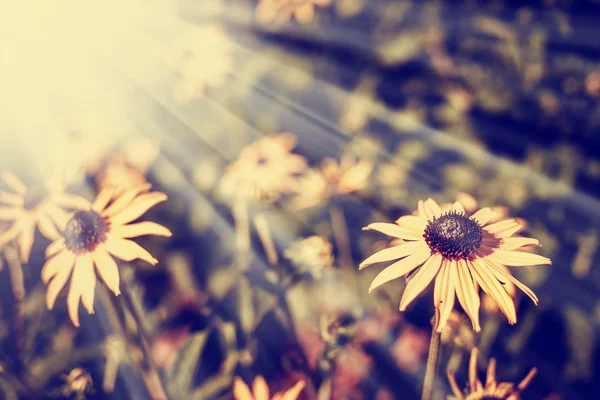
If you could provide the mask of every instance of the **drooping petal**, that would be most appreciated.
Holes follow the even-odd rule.
[[[107,251],[104,245],[102,245],[97,247],[93,254],[93,259],[100,276],[107,286],[116,296],[120,295],[120,277],[117,264]]]
[[[454,306],[455,298],[455,287],[457,279],[456,265],[449,261],[445,261],[442,263],[441,270],[437,276],[434,289],[434,304],[438,317],[438,321],[436,331],[441,333],[446,324]]]
[[[253,396],[249,388],[245,382],[241,378],[237,377],[234,380],[233,390],[234,396],[236,400],[254,400]]]
[[[23,226],[21,232],[17,238],[19,247],[20,257],[22,263],[27,263],[29,259],[30,254],[34,239],[35,233],[36,222],[32,215],[28,217],[26,217],[26,221]]]
[[[422,267],[418,270],[405,289],[400,302],[400,311],[404,311],[407,307],[419,294],[425,290],[438,273],[441,267],[442,261],[442,256],[437,253],[429,257],[429,258]]]
[[[501,281],[507,280],[514,284],[514,285],[520,289],[537,305],[539,300],[533,291],[521,282],[512,276],[509,271],[505,271],[502,267],[491,262],[489,260],[483,259],[483,261],[487,264],[491,271],[498,280]]]
[[[254,399],[256,400],[260,400],[265,399],[269,400],[269,389],[267,384],[263,377],[259,375],[254,379],[253,384],[253,389]]]
[[[96,276],[94,272],[94,268],[92,256],[92,253],[88,253],[80,257],[81,261],[78,266],[81,277],[80,281],[81,289],[80,288],[81,294],[82,302],[89,315],[94,313],[93,305],[94,307],[94,301],[96,281]]]
[[[41,272],[41,278],[43,283],[46,284],[64,269],[68,269],[70,271],[75,261],[75,254],[70,251],[66,250],[59,253],[53,257],[48,260],[44,265]]]
[[[411,242],[404,243],[400,245],[387,248],[375,253],[366,259],[359,265],[359,269],[362,269],[376,263],[385,262],[402,258],[407,256],[422,248],[426,245],[424,241],[415,241]]]
[[[520,248],[526,246],[530,245],[539,246],[539,242],[537,239],[524,237],[509,237],[503,239],[499,247],[499,250],[515,250]]]
[[[511,266],[525,266],[540,265],[551,264],[551,259],[536,254],[518,251],[496,250],[490,254],[484,257],[491,262]]]
[[[456,291],[459,302],[467,314],[471,319],[474,331],[479,332],[481,329],[479,322],[479,317],[480,299],[476,287],[465,260],[458,260],[457,265],[458,278]]]
[[[488,207],[486,207],[479,210],[472,215],[471,218],[476,220],[478,222],[480,226],[484,226],[488,224],[490,221],[494,219],[496,215],[496,211],[492,208]]]
[[[395,222],[396,224],[403,228],[419,232],[421,232],[421,237],[427,225],[427,221],[419,216],[408,215],[398,218]]]
[[[158,261],[146,250],[136,243],[130,240],[114,237],[111,234],[105,244],[107,251],[123,261],[130,261],[139,258],[153,265],[155,265]]]
[[[504,238],[509,237],[518,232],[524,228],[524,224],[521,220],[513,218],[513,219],[506,220],[500,221],[490,225],[485,226],[483,229],[494,235],[498,237]]]
[[[46,303],[48,309],[52,309],[55,303],[57,297],[60,292],[65,285],[69,278],[73,269],[73,263],[69,264],[64,264],[64,268],[61,268],[48,285],[46,295]]]
[[[126,209],[110,218],[111,222],[115,225],[121,225],[126,224],[138,218],[154,205],[167,200],[167,195],[160,192],[155,192],[151,193],[148,193],[138,196]]]
[[[116,237],[129,238],[142,236],[147,235],[155,235],[169,237],[172,235],[171,231],[165,227],[156,223],[147,221],[126,225],[118,226],[111,231]]]
[[[387,282],[405,275],[425,262],[430,256],[430,251],[427,246],[423,246],[411,255],[387,267],[376,276],[369,287],[369,292]]]
[[[516,324],[516,313],[513,301],[505,290],[483,261],[476,257],[472,262],[468,261],[471,274],[475,280],[487,294],[491,296],[508,319],[509,324]]]
[[[92,207],[95,211],[100,212],[104,211],[106,206],[111,199],[114,193],[115,188],[111,186],[112,187],[107,187],[101,190],[93,203]]]
[[[391,223],[372,223],[362,229],[364,230],[375,230],[390,236],[407,240],[423,240],[423,231],[419,231],[411,229],[407,229]]]
[[[44,237],[48,239],[53,240],[59,237],[60,235],[54,223],[50,217],[45,213],[40,213],[38,217],[37,224],[38,228]]]

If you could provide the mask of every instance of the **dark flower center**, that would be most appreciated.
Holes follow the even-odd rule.
[[[108,232],[110,231],[110,225],[107,219],[93,211],[84,211],[80,210],[75,212],[67,224],[63,234],[67,248],[76,254],[94,251],[97,246],[106,241]]]
[[[425,240],[433,253],[440,253],[444,259],[451,260],[465,259],[482,244],[482,229],[478,222],[470,218],[461,212],[450,211],[428,223],[424,235]]]
[[[43,186],[33,186],[26,191],[24,198],[24,208],[27,210],[31,210],[38,206],[40,202],[47,198],[48,192]]]

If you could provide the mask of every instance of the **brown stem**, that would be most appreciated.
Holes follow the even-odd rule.
[[[440,334],[436,330],[438,323],[438,313],[436,312],[433,323],[428,356],[424,380],[423,389],[421,400],[431,400],[436,376],[438,356],[440,344]]]

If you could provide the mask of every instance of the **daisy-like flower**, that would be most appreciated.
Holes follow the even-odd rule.
[[[251,391],[247,384],[239,377],[235,377],[233,390],[235,399],[238,400],[296,400],[303,389],[305,385],[305,382],[301,380],[288,390],[276,393],[271,399],[270,395],[268,385],[262,376],[258,376],[254,379]]]
[[[52,240],[60,236],[58,231],[64,229],[70,215],[63,209],[80,209],[89,207],[89,201],[79,196],[62,192],[64,187],[57,178],[49,180],[46,186],[27,186],[13,174],[9,172],[3,172],[1,178],[14,192],[0,192],[0,221],[12,221],[11,225],[0,237],[0,248],[13,239],[17,240],[21,261],[25,263],[29,258],[34,239],[36,226],[45,237]]]
[[[285,132],[277,134],[270,134],[248,145],[241,151],[237,160],[228,165],[221,182],[221,193],[229,199],[247,202],[252,201],[275,201],[282,195],[291,192],[296,185],[297,175],[303,172],[307,164],[305,158],[299,155],[290,153],[296,144],[296,138],[292,133]]]
[[[70,318],[75,326],[79,326],[78,305],[81,300],[88,313],[93,314],[96,271],[111,291],[116,295],[120,294],[120,280],[118,268],[113,256],[125,261],[132,261],[139,258],[153,265],[158,263],[154,256],[129,238],[147,235],[171,236],[171,232],[166,228],[153,222],[131,223],[155,205],[168,199],[165,193],[157,192],[148,192],[150,185],[143,185],[133,189],[128,190],[111,202],[113,188],[103,189],[98,195],[91,207],[85,210],[78,210],[70,218],[61,236],[48,246],[45,256],[49,258],[42,269],[41,276],[43,282],[48,285],[46,299],[48,309],[52,309],[59,293],[72,275],[71,283],[67,297],[67,305]]]
[[[324,269],[331,266],[334,260],[333,253],[333,245],[327,240],[319,236],[312,236],[295,242],[283,253],[285,257],[290,260],[301,269],[309,271],[315,276],[321,276]]]
[[[503,282],[511,282],[525,293],[537,304],[538,298],[529,288],[513,277],[502,265],[521,266],[551,264],[551,260],[542,256],[522,251],[524,246],[539,246],[537,239],[513,236],[524,228],[524,222],[514,218],[491,223],[496,214],[493,208],[483,208],[471,215],[466,213],[462,204],[457,202],[440,207],[433,199],[419,200],[417,214],[400,217],[395,223],[373,223],[362,229],[378,231],[404,241],[398,245],[382,250],[369,257],[360,264],[361,269],[372,264],[400,259],[386,268],[376,276],[370,287],[369,292],[391,280],[410,274],[408,281],[400,302],[400,310],[404,311],[411,302],[435,279],[434,294],[434,305],[436,310],[437,332],[442,331],[452,311],[456,297],[471,320],[474,331],[480,331],[479,316],[480,299],[478,292],[479,285],[496,303],[512,325],[517,320],[514,302],[503,286]]]
[[[448,371],[448,379],[454,395],[454,400],[479,400],[492,399],[519,400],[521,393],[529,384],[537,373],[537,369],[533,368],[521,382],[515,387],[514,383],[506,382],[497,382],[496,373],[496,361],[492,357],[488,365],[486,376],[486,383],[484,387],[477,375],[477,362],[478,352],[477,348],[473,348],[471,354],[469,366],[469,378],[468,393],[464,393],[460,390],[453,373]]]
[[[312,207],[332,196],[338,194],[346,194],[355,192],[364,188],[368,185],[368,180],[373,170],[373,166],[372,162],[365,160],[358,161],[352,156],[348,154],[341,158],[339,164],[334,158],[325,158],[322,162],[320,168],[316,170],[311,170],[308,174],[298,181],[298,186],[295,191],[299,193],[292,201],[293,206],[300,209]]]
[[[256,13],[258,20],[265,23],[270,22],[282,22],[289,21],[293,15],[299,23],[309,23],[315,18],[315,6],[327,6],[331,4],[332,0],[260,0],[256,9]]]
[[[177,79],[173,91],[174,98],[181,103],[187,103],[198,97],[203,95],[207,87],[217,87],[222,85],[234,67],[233,50],[233,43],[219,25],[211,23],[184,31],[181,35],[177,37],[173,46],[167,56],[167,62],[177,73]]]

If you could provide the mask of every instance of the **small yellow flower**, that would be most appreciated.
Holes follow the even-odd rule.
[[[4,181],[14,192],[0,192],[0,220],[13,222],[10,228],[0,236],[0,248],[13,239],[17,240],[22,263],[28,261],[34,238],[36,226],[45,237],[52,240],[59,236],[58,230],[64,229],[69,215],[63,208],[78,209],[89,207],[89,202],[83,198],[79,196],[63,192],[64,186],[57,180],[51,180],[47,183],[47,187],[28,187],[10,172],[3,172],[1,176]]]
[[[248,145],[241,151],[237,160],[228,165],[221,182],[221,193],[230,200],[253,201],[274,201],[284,194],[289,193],[293,190],[297,179],[296,175],[302,173],[306,167],[306,158],[290,152],[296,146],[296,139],[293,134],[285,132],[266,136]]]
[[[305,385],[305,381],[299,381],[291,388],[286,391],[276,393],[271,399],[269,389],[266,382],[262,376],[257,376],[254,380],[251,391],[247,384],[239,377],[235,377],[233,390],[235,399],[238,400],[296,400],[303,389]]]
[[[477,400],[492,399],[519,400],[521,392],[527,387],[537,373],[537,369],[533,368],[521,382],[515,387],[514,383],[504,382],[497,382],[496,373],[496,362],[493,358],[489,361],[486,377],[486,383],[484,387],[477,375],[477,362],[478,352],[477,348],[473,348],[471,354],[469,366],[469,382],[468,393],[464,393],[460,390],[453,373],[448,371],[448,379],[454,395],[455,400]]]
[[[158,262],[150,253],[129,238],[147,235],[171,236],[171,232],[163,226],[152,222],[131,223],[155,205],[168,199],[165,193],[158,192],[147,192],[151,185],[143,185],[126,191],[111,203],[113,188],[106,188],[101,191],[89,209],[76,211],[66,225],[61,237],[48,246],[46,253],[48,260],[42,268],[41,277],[43,282],[48,285],[46,300],[48,309],[52,309],[58,295],[72,274],[72,278],[67,298],[67,303],[69,315],[74,325],[79,326],[78,310],[80,299],[89,314],[93,314],[94,296],[96,281],[95,269],[108,287],[116,295],[120,294],[120,279],[117,265],[112,256],[128,262],[139,258],[153,265]]]
[[[332,244],[324,238],[317,236],[311,236],[295,242],[283,253],[285,257],[293,262],[297,266],[302,269],[310,271],[315,276],[320,276],[325,268],[330,267],[334,261]]]
[[[268,22],[282,22],[289,21],[292,16],[293,15],[299,23],[309,23],[315,18],[315,6],[327,6],[331,4],[332,0],[260,0],[260,1],[256,9],[256,14],[259,21],[267,23]]]
[[[517,321],[514,303],[501,282],[511,282],[525,293],[537,304],[538,300],[533,292],[504,269],[502,265],[521,266],[551,264],[550,259],[539,255],[521,251],[524,246],[539,246],[537,239],[513,236],[524,227],[524,222],[518,219],[508,219],[489,224],[497,216],[493,208],[483,208],[471,215],[467,214],[462,204],[458,202],[441,207],[432,199],[419,201],[416,215],[403,216],[393,223],[372,223],[363,229],[374,230],[405,241],[396,246],[382,250],[369,257],[360,264],[360,269],[376,263],[400,259],[377,275],[370,286],[369,292],[391,280],[410,274],[408,281],[400,302],[400,311],[404,310],[435,278],[434,301],[438,323],[436,327],[438,333],[442,331],[453,309],[456,296],[471,321],[475,331],[480,331],[479,316],[480,300],[478,292],[479,285],[496,303],[512,325]]]

